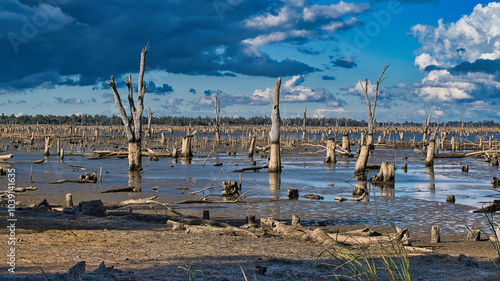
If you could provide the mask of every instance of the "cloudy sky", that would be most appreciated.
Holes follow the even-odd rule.
[[[126,93],[124,79],[131,73],[136,88],[141,49],[149,42],[145,79],[148,85],[145,102],[157,115],[200,116],[213,115],[213,96],[218,89],[223,109],[222,116],[270,116],[269,90],[279,76],[283,77],[281,96],[281,113],[283,117],[300,116],[307,105],[308,116],[366,119],[366,107],[358,81],[368,78],[371,92],[383,66],[389,64],[376,114],[378,121],[419,121],[430,112],[441,121],[470,120],[500,120],[500,3],[484,1],[454,0],[401,0],[397,1],[373,0],[321,1],[295,0],[205,0],[201,1],[159,0],[1,0],[0,5],[0,114],[40,114],[70,115],[75,114],[118,114],[112,93],[107,83],[110,75],[114,75],[123,97]]]

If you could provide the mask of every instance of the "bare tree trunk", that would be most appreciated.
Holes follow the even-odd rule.
[[[303,120],[303,129],[302,140],[305,140],[306,136],[306,113],[307,107],[305,107]]]
[[[141,151],[141,142],[140,140],[138,141],[133,141],[128,143],[128,150],[129,170],[132,171],[138,171],[142,170]]]
[[[350,153],[350,146],[349,135],[347,134],[343,134],[342,141],[342,148],[346,151]]]
[[[379,174],[375,175],[372,180],[375,181],[390,182],[394,182],[395,180],[395,164],[390,164],[389,162],[385,161],[381,164]]]
[[[45,137],[45,143],[44,154],[42,155],[46,156],[50,156],[50,152],[49,150],[51,146],[50,142],[50,138],[49,137]]]
[[[249,157],[253,157],[255,149],[256,141],[256,136],[255,133],[252,137],[251,141],[248,155]]]
[[[372,134],[368,134],[367,137],[367,139],[366,144],[371,148],[375,147],[374,146],[374,142],[373,133]]]
[[[356,163],[355,169],[355,173],[354,173],[356,177],[360,177],[364,176],[366,179],[365,172],[366,166],[368,161],[369,153],[369,147],[368,145],[364,145],[361,147],[360,154]]]
[[[142,170],[141,159],[141,148],[142,126],[141,119],[144,108],[144,97],[147,87],[147,85],[143,83],[145,68],[146,55],[148,51],[149,47],[147,46],[141,50],[141,57],[138,81],[138,96],[137,105],[134,101],[133,96],[133,90],[131,78],[131,73],[126,81],[129,93],[128,98],[130,112],[130,116],[128,116],[122,104],[120,96],[116,87],[114,76],[112,75],[108,84],[112,89],[117,107],[121,117],[129,144],[128,159],[129,157],[129,171],[138,171]]]
[[[327,142],[327,150],[326,148],[327,153],[326,158],[324,161],[326,163],[335,163],[337,162],[335,156],[335,140],[332,136],[332,138],[329,138]]]
[[[272,112],[271,116],[272,126],[269,135],[271,143],[270,148],[270,158],[269,163],[268,172],[272,172],[281,173],[280,143],[280,121],[279,104],[279,100],[281,81],[281,77],[279,77],[276,83],[273,88],[272,105]]]
[[[191,145],[191,141],[192,137],[191,136],[187,136],[182,138],[182,148],[181,157],[189,158],[192,157]]]
[[[428,167],[433,167],[434,165],[434,157],[435,143],[435,139],[430,138],[432,139],[428,141],[427,152],[425,163],[425,166]]]

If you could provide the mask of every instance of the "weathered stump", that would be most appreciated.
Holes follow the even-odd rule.
[[[446,202],[451,203],[455,203],[455,196],[453,195],[447,195],[446,200]]]
[[[492,187],[496,188],[500,187],[500,177],[492,177],[492,182],[491,180]]]
[[[67,195],[66,193],[66,206],[69,207],[73,207],[73,201],[72,194],[68,193]]]
[[[337,162],[335,156],[335,140],[332,136],[332,138],[329,138],[327,142],[327,146],[326,153],[327,151],[326,159],[323,161],[326,163],[335,163]]]
[[[251,141],[248,155],[249,157],[253,157],[255,149],[256,143],[256,136],[255,133],[252,137]]]
[[[182,138],[182,148],[181,157],[192,157],[191,144],[191,142],[192,136],[187,136]]]
[[[434,165],[434,155],[435,145],[435,141],[434,139],[430,139],[427,148],[427,153],[425,161],[425,166],[428,167],[433,167]]]
[[[431,231],[431,243],[439,243],[441,242],[440,237],[440,227],[438,226],[432,226]]]
[[[223,181],[223,185],[222,194],[223,197],[232,197],[239,196],[238,189],[238,185],[236,181]]]
[[[357,160],[354,173],[357,179],[360,180],[366,180],[366,178],[365,171],[369,155],[369,146],[364,144],[361,148],[360,153]]]
[[[349,135],[347,134],[343,134],[342,139],[342,146],[343,150],[344,150],[349,153],[350,153],[351,150],[350,147]]]
[[[395,164],[390,164],[389,162],[385,161],[381,164],[381,165],[379,173],[372,178],[372,181],[379,181],[388,183],[396,181],[395,180]]]
[[[469,170],[469,168],[468,164],[464,164],[466,165],[462,166],[462,172],[468,172]]]
[[[106,211],[104,207],[103,202],[100,200],[94,200],[90,201],[86,201],[80,202],[79,206],[80,208],[80,214],[83,215],[94,216],[101,217],[105,216]]]
[[[480,229],[473,227],[469,229],[466,239],[466,241],[479,241],[480,239]]]
[[[299,197],[299,193],[298,189],[288,189],[287,192],[289,201],[290,200],[297,200]]]

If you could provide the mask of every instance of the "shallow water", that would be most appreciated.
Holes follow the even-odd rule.
[[[293,214],[299,215],[305,224],[312,224],[319,219],[331,225],[387,225],[389,221],[401,227],[409,227],[415,232],[428,232],[432,225],[440,225],[443,234],[465,233],[468,226],[476,226],[486,230],[488,226],[484,215],[471,213],[472,209],[477,209],[499,197],[500,193],[491,187],[491,176],[500,176],[499,168],[476,159],[436,159],[434,169],[426,169],[423,160],[426,155],[415,153],[413,149],[403,150],[377,148],[369,159],[369,164],[379,164],[385,160],[396,164],[396,182],[393,188],[377,187],[365,182],[358,182],[351,178],[357,158],[337,157],[338,162],[334,164],[323,164],[324,154],[301,154],[317,150],[311,148],[306,151],[283,152],[282,157],[283,173],[279,175],[262,172],[242,172],[242,192],[255,189],[248,201],[278,197],[287,199],[287,188],[298,188],[301,196],[310,193],[324,196],[324,200],[319,201],[302,198],[298,200],[241,204],[203,204],[179,205],[175,208],[185,208],[210,210],[212,216],[243,218],[253,212],[258,218],[267,217],[289,220]],[[17,187],[37,186],[38,190],[18,194],[17,201],[28,204],[37,203],[46,198],[50,203],[64,205],[65,193],[72,193],[75,203],[86,200],[101,199],[106,204],[134,198],[142,198],[157,195],[162,197],[161,201],[170,203],[187,199],[197,199],[210,193],[220,196],[221,188],[217,187],[203,193],[192,195],[187,193],[213,185],[220,186],[223,181],[239,181],[239,174],[230,171],[250,166],[250,160],[243,151],[236,155],[221,153],[210,157],[204,166],[205,157],[193,157],[189,164],[182,159],[162,158],[158,161],[149,161],[143,157],[143,167],[147,170],[138,176],[132,178],[127,171],[128,159],[113,159],[91,160],[78,156],[66,156],[61,163],[56,156],[47,157],[44,163],[39,165],[21,164],[2,164],[2,166],[15,168]],[[100,166],[104,171],[102,184],[78,184],[74,183],[52,184],[48,182],[63,179],[77,179],[80,174],[95,171],[99,174]],[[353,197],[352,192],[356,185],[366,187],[369,191],[368,202],[335,202],[334,197],[339,196],[347,198]],[[41,159],[40,152],[24,151],[15,151],[15,161],[32,161]],[[99,193],[106,190],[128,186],[142,187],[141,193]],[[253,159],[259,166],[268,163],[266,159],[258,156]],[[446,195],[455,195],[456,204],[446,203]],[[465,173],[460,170],[464,164],[469,164],[469,172]],[[33,184],[29,182],[30,167],[33,166]],[[7,189],[6,176],[0,182]],[[407,172],[401,168],[405,162],[408,166]],[[158,191],[152,191],[150,187],[158,187]],[[220,201],[221,197],[209,197]],[[223,166],[212,166],[221,162]]]

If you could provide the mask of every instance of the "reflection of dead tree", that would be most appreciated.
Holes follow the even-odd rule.
[[[280,123],[279,102],[279,98],[281,82],[281,77],[279,77],[276,83],[273,88],[273,91],[271,99],[273,108],[272,109],[271,119],[272,123],[271,131],[269,133],[271,143],[270,148],[270,158],[269,163],[268,172],[281,172],[280,146]]]
[[[368,79],[365,79],[365,86],[360,80],[360,85],[364,93],[366,100],[367,106],[368,128],[368,145],[373,145],[374,120],[375,112],[378,99],[381,93],[379,88],[380,84],[388,77],[383,77],[385,73],[389,66],[390,65],[386,65],[383,69],[376,83],[375,94],[374,93],[373,107],[368,94]]]
[[[133,89],[130,73],[126,82],[129,92],[128,98],[130,110],[130,116],[128,116],[122,104],[113,75],[110,78],[108,84],[112,89],[115,98],[115,102],[117,106],[124,125],[128,141],[128,148],[129,170],[132,171],[137,171],[142,170],[141,157],[141,130],[142,132],[141,118],[144,107],[143,103],[147,85],[143,81],[146,55],[150,47],[146,46],[142,50],[141,54],[140,69],[138,81],[138,94],[137,107],[134,102],[133,95]]]

